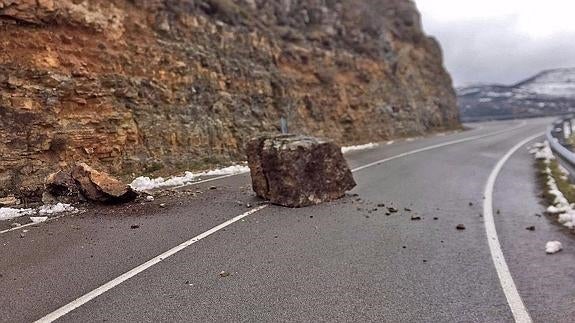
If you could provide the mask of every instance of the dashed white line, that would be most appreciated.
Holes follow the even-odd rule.
[[[488,178],[485,188],[484,193],[483,211],[485,228],[489,247],[493,262],[499,278],[499,281],[516,322],[521,323],[531,323],[532,320],[526,307],[518,291],[504,257],[496,229],[493,214],[493,194],[495,182],[499,173],[509,158],[520,148],[529,142],[544,134],[542,133],[530,137],[520,142],[508,151],[498,162]]]
[[[196,185],[205,183],[219,180],[235,176],[248,173],[249,172],[243,172],[239,173],[224,175],[194,182],[192,182],[173,187],[171,187],[171,189],[175,189],[184,187]]]

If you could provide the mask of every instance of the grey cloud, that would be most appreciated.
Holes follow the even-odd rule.
[[[512,19],[502,20],[494,20],[472,21],[449,23],[427,20],[425,24],[426,32],[439,40],[443,49],[445,60],[445,64],[452,76],[456,85],[462,85],[472,83],[494,83],[511,84],[531,76],[544,69],[564,67],[575,67],[575,33],[565,33],[539,39],[532,39],[516,31],[513,26]]]

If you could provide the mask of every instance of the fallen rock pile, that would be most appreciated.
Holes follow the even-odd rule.
[[[84,163],[77,163],[72,169],[59,171],[48,176],[45,185],[46,189],[46,193],[57,200],[63,199],[69,201],[80,198],[80,195],[89,201],[108,204],[128,202],[133,200],[139,195],[131,187],[106,173],[98,171]]]

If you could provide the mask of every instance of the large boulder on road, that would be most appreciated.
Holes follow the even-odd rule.
[[[130,186],[112,177],[106,173],[98,171],[83,163],[79,163],[72,168],[71,175],[83,196],[87,199],[92,201],[104,203],[116,203],[127,202],[135,199],[139,195]]]
[[[246,151],[252,179],[252,186],[257,195],[275,204],[290,207],[302,207],[334,200],[344,196],[346,191],[350,190],[356,185],[340,147],[333,142],[312,137],[286,134],[281,135],[265,135],[253,139],[247,144]]]

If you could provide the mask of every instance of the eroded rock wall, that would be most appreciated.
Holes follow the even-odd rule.
[[[292,132],[328,137],[343,145],[380,140],[458,126],[458,114],[450,78],[442,66],[441,51],[436,41],[424,35],[415,5],[408,0],[86,0],[0,0],[0,196],[7,193],[34,194],[47,174],[80,160],[117,175],[157,171],[172,171],[226,161],[243,160],[244,145],[251,136],[262,131],[278,131],[280,115],[287,116]]]

